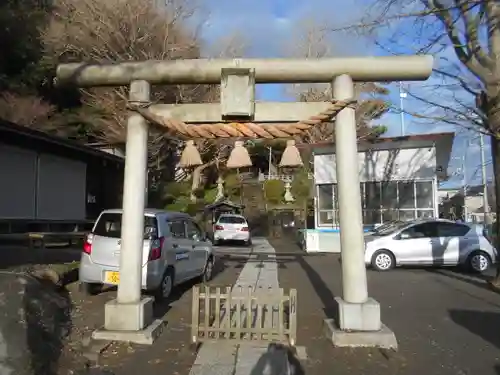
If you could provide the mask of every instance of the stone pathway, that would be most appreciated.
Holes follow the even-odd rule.
[[[244,344],[236,345],[229,342],[219,341],[221,342],[207,342],[201,346],[196,359],[190,371],[190,375],[207,375],[211,374],[224,375],[246,375],[255,374],[255,370],[263,374],[286,373],[277,369],[289,365],[280,360],[287,357],[278,355],[278,350],[270,350],[268,345]],[[279,290],[278,275],[278,270],[274,248],[264,238],[254,238],[252,252],[232,289],[232,296],[247,292],[250,287],[254,292],[260,288],[264,290]],[[273,317],[264,320],[264,326],[272,324]]]

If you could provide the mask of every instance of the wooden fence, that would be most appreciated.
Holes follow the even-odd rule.
[[[285,294],[283,289],[268,289],[248,287],[228,287],[224,288],[204,286],[204,287],[195,286],[193,290],[192,321],[191,339],[193,343],[215,340],[229,340],[241,342],[256,341],[279,342],[294,346],[296,342],[297,310],[297,293],[295,289],[290,289],[289,293]]]

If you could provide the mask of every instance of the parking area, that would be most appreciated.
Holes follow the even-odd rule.
[[[262,262],[275,262],[279,286],[286,289],[296,288],[298,292],[298,345],[306,348],[308,359],[301,363],[303,373],[310,375],[330,373],[351,375],[364,374],[474,374],[489,375],[500,374],[500,335],[497,330],[500,325],[500,295],[488,289],[483,278],[458,272],[451,269],[398,269],[387,272],[368,271],[369,294],[381,303],[383,322],[395,332],[399,343],[399,352],[375,349],[346,349],[334,348],[323,335],[323,319],[335,316],[334,296],[342,294],[339,255],[305,255],[294,245],[283,240],[269,240],[276,254],[275,260],[262,258]],[[192,295],[190,283],[179,288],[170,302],[155,306],[155,314],[166,321],[166,328],[153,346],[143,346],[113,343],[103,351],[99,365],[117,375],[136,374],[147,370],[149,374],[190,374],[200,354],[189,345]],[[104,303],[115,296],[115,290],[107,290],[97,296],[87,297],[80,293],[76,283],[68,285],[65,298],[71,306],[71,316],[65,324],[71,327],[57,360],[58,374],[69,374],[85,366],[82,354],[84,338],[103,324]],[[222,246],[216,248],[218,262],[215,276],[210,284],[216,286],[232,286],[237,282],[253,249],[236,246]],[[10,264],[18,264],[10,254]],[[67,249],[62,254],[69,254]]]
[[[382,322],[395,332],[399,346],[398,352],[375,349],[348,349],[334,348],[323,336],[323,318],[334,317],[336,310],[333,297],[341,295],[341,271],[338,255],[294,256],[289,254],[290,245],[282,241],[271,241],[281,260],[279,275],[280,286],[286,288],[294,287],[298,289],[299,308],[298,345],[306,346],[309,360],[303,364],[308,375],[331,373],[342,375],[373,374],[478,374],[487,375],[500,374],[500,335],[497,328],[500,324],[500,294],[489,289],[484,278],[459,272],[453,269],[398,269],[387,272],[368,271],[369,294],[380,302],[382,310]]]

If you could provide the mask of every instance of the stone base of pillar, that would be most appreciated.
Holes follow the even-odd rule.
[[[380,304],[370,297],[365,303],[357,304],[345,302],[342,298],[337,297],[336,300],[339,310],[339,321],[336,322],[332,319],[325,319],[325,333],[329,339],[331,339],[334,346],[343,347],[375,347],[397,349],[397,341],[395,335],[389,328],[382,324],[380,317]]]
[[[163,324],[163,320],[153,320],[153,298],[147,297],[136,303],[119,303],[116,299],[110,301],[105,304],[105,320],[104,329],[93,331],[92,338],[96,340],[107,340],[132,342],[142,344],[152,344],[161,332]]]
[[[365,303],[351,303],[344,301],[341,297],[336,297],[335,300],[338,306],[339,328],[346,331],[378,331],[381,327],[381,323],[380,306],[378,302],[372,298],[368,298]]]

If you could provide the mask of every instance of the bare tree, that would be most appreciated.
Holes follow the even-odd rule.
[[[63,62],[82,61],[101,63],[151,59],[172,59],[195,58],[200,56],[200,46],[197,36],[197,29],[187,28],[187,21],[193,14],[195,10],[188,1],[182,2],[172,0],[163,5],[154,0],[55,0],[51,18],[47,27],[42,33],[46,59],[53,65]],[[127,90],[123,88],[95,88],[82,91],[82,100],[84,105],[80,113],[83,121],[91,126],[91,134],[94,139],[120,144],[124,142],[127,113],[126,106]],[[152,129],[150,133],[149,153],[150,165],[172,177],[173,173],[172,163],[175,157],[177,144],[166,138],[162,132]],[[152,101],[171,103],[198,101],[205,95],[207,88],[194,86],[155,86],[152,91]]]
[[[357,83],[355,86],[355,96],[360,99],[359,103],[356,110],[356,117],[359,137],[366,138],[380,135],[386,128],[377,126],[372,126],[374,120],[378,119],[388,110],[389,106],[382,96],[389,92],[381,86],[371,83]],[[325,27],[312,20],[304,20],[295,38],[291,39],[292,44],[289,49],[292,56],[306,58],[314,58],[329,57],[335,54],[330,36]],[[307,102],[328,101],[332,99],[331,84],[300,84],[292,86],[292,93],[298,100]],[[325,123],[314,128],[307,133],[302,140],[311,143],[334,139],[334,127],[333,123]]]
[[[55,107],[49,103],[43,101],[40,97],[31,95],[27,96],[23,96],[16,94],[7,92],[0,96],[0,118],[16,124],[32,128],[39,127],[39,124],[47,124],[50,117],[55,111]]]
[[[84,61],[101,63],[153,59],[157,60],[195,58],[201,57],[201,43],[198,36],[199,28],[187,26],[188,22],[192,25],[193,16],[199,14],[195,0],[184,1],[170,0],[163,4],[154,0],[56,0],[51,22],[43,34],[46,56],[52,59],[55,55],[55,62]],[[127,88],[95,88],[83,91],[83,100],[84,106],[81,115],[86,123],[91,125],[93,137],[108,143],[123,144],[126,136],[127,104]],[[190,174],[178,174],[179,170],[176,166],[177,158],[182,147],[182,142],[167,137],[161,130],[151,127],[149,145],[149,163],[154,181],[169,180],[193,177],[192,185],[192,198],[200,185],[203,169],[213,165],[212,161],[223,155],[226,147],[212,147],[212,142],[202,142],[198,145],[203,157],[207,162]],[[209,102],[218,99],[218,90],[216,86],[199,85],[153,86],[152,101],[166,103]],[[217,50],[211,53],[217,55],[234,56],[241,53],[243,46],[235,35],[231,35],[217,44]]]
[[[376,37],[382,27],[385,34],[393,33],[388,39],[392,44],[390,48],[383,44],[378,44],[392,53],[409,52],[401,47],[403,37],[407,45],[410,36],[413,40],[413,45],[418,46],[414,52],[441,54],[441,64],[435,72],[443,78],[439,90],[434,96],[414,95],[435,110],[434,120],[467,127],[490,135],[495,182],[495,197],[500,196],[500,14],[500,2],[493,0],[422,0],[410,3],[403,0],[377,0],[367,11],[367,15],[359,25],[352,25],[346,28],[366,32]],[[408,30],[409,22],[413,24],[413,35],[398,32],[404,29]],[[497,276],[493,282],[495,286],[500,287],[500,268],[498,268]],[[453,97],[451,101],[441,100],[444,95]],[[496,221],[496,232],[500,232],[500,221]],[[500,208],[497,204],[496,213],[499,218]]]

